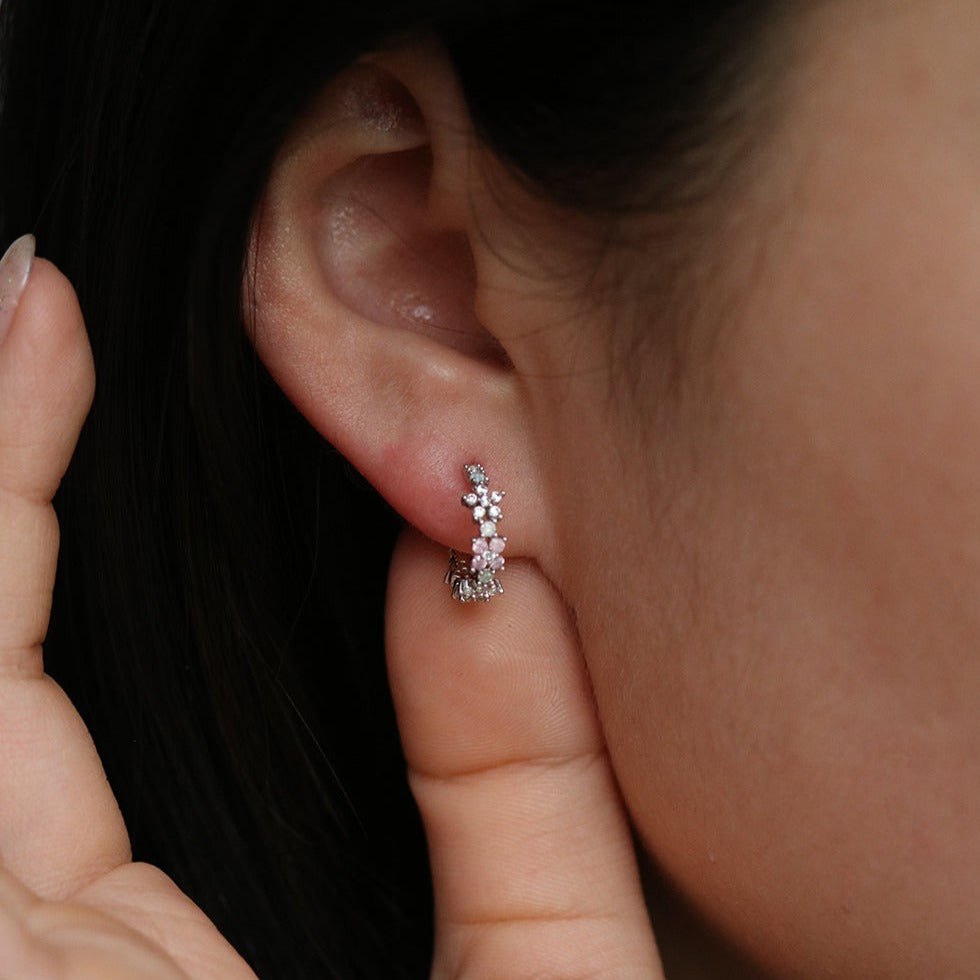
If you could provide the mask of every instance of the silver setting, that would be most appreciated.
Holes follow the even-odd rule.
[[[450,562],[445,581],[450,587],[453,598],[465,603],[476,601],[486,602],[505,591],[496,575],[506,567],[503,555],[507,539],[497,534],[497,526],[504,515],[500,506],[505,495],[505,491],[491,490],[486,472],[481,464],[473,463],[464,465],[463,469],[472,489],[461,497],[461,504],[471,511],[473,521],[478,526],[479,536],[473,538],[471,555],[465,556],[453,549],[450,553]]]

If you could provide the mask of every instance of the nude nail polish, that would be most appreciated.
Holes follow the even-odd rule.
[[[9,247],[0,260],[0,342],[1,344],[9,328],[18,304],[29,278],[35,254],[35,239],[33,235],[27,234],[15,240]]]

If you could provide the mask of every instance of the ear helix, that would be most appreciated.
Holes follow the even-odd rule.
[[[487,475],[482,465],[474,463],[462,467],[473,489],[462,496],[461,503],[471,510],[474,523],[479,526],[480,536],[472,540],[472,555],[467,566],[466,559],[453,549],[450,553],[450,564],[445,581],[450,585],[452,596],[464,603],[474,601],[487,602],[504,591],[496,574],[506,566],[502,555],[507,539],[497,534],[497,525],[504,516],[500,506],[506,491],[490,489]]]

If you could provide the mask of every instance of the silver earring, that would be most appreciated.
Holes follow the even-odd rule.
[[[464,556],[453,549],[450,553],[450,564],[445,580],[450,586],[453,597],[464,603],[475,601],[486,602],[504,591],[496,574],[504,569],[505,561],[502,554],[507,540],[497,534],[497,526],[503,515],[500,505],[505,495],[504,491],[490,491],[487,475],[482,465],[473,463],[462,467],[472,489],[461,497],[461,504],[471,510],[474,523],[479,526],[479,536],[473,539],[471,557]]]

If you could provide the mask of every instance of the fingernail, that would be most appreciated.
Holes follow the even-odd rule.
[[[35,254],[35,237],[28,233],[15,240],[9,247],[0,260],[0,342],[1,344],[9,328],[20,299],[28,281],[32,267]]]

